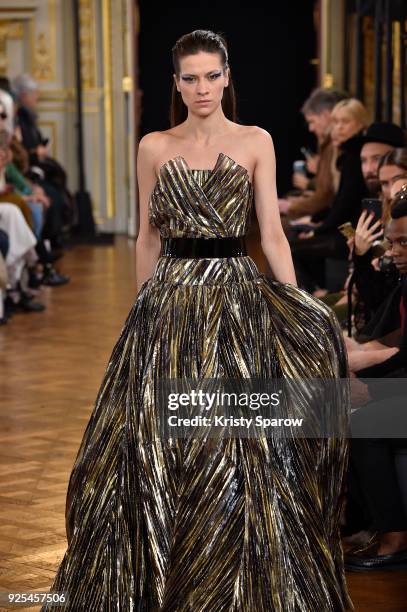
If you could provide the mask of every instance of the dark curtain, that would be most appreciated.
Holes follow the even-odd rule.
[[[231,72],[237,93],[239,122],[244,124],[260,126],[269,131],[273,138],[276,150],[278,187],[281,194],[290,187],[292,161],[300,156],[299,146],[311,143],[303,118],[299,112],[302,102],[316,85],[316,69],[309,61],[316,56],[316,36],[313,20],[313,0],[307,0],[263,3],[257,0],[246,2],[224,0],[223,2],[185,1],[155,3],[143,0],[139,3],[140,13],[139,59],[139,79],[142,97],[141,135],[151,131],[167,129],[172,78],[171,49],[178,37],[195,29],[210,29],[225,35],[228,43]]]

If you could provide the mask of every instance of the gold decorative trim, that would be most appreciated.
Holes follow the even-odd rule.
[[[111,27],[111,7],[110,0],[102,0],[103,47],[103,66],[104,88],[104,111],[105,133],[105,144],[106,154],[105,156],[106,170],[107,218],[113,217],[115,212],[115,178],[114,155],[113,128],[113,92],[112,69]]]
[[[0,13],[6,13],[10,14],[19,13],[31,14],[35,12],[36,8],[34,7],[15,7],[9,6],[11,7],[0,7]]]
[[[56,81],[56,31],[57,27],[56,18],[56,0],[48,0],[48,11],[47,15],[48,27],[48,33],[39,32],[36,37],[33,25],[32,40],[32,73],[34,78],[39,81]]]
[[[75,89],[69,90],[59,90],[40,89],[40,101],[69,101],[75,99]]]
[[[80,44],[81,66],[81,76],[84,89],[94,88],[96,84],[96,54],[97,56],[96,44],[95,25],[96,21],[93,0],[80,0],[79,7],[80,31]]]
[[[10,39],[14,39],[18,40],[23,38],[24,33],[23,24],[21,20],[0,19],[0,75],[7,75],[8,69],[7,41]]]
[[[75,107],[66,105],[62,106],[52,106],[38,105],[37,107],[37,111],[40,112],[48,113],[59,112],[73,112]]]
[[[35,79],[39,81],[48,81],[53,80],[52,60],[45,33],[42,32],[37,35],[37,41],[35,49],[33,74]]]

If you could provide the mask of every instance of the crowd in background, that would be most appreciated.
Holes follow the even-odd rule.
[[[64,253],[64,239],[75,218],[75,208],[73,199],[67,187],[66,173],[60,164],[50,156],[48,142],[39,129],[36,109],[39,96],[38,84],[27,74],[16,77],[11,82],[5,77],[0,77],[0,324],[5,324],[17,312],[33,313],[42,311],[46,308],[38,299],[42,286],[56,287],[68,283],[70,278],[59,273],[54,264]]]
[[[406,135],[398,125],[385,122],[369,123],[367,110],[361,102],[339,91],[318,89],[304,103],[302,111],[310,131],[316,135],[317,147],[315,154],[303,147],[304,159],[295,161],[292,191],[279,201],[282,223],[291,246],[298,284],[324,301],[335,311],[342,325],[356,404],[351,423],[361,435],[352,439],[347,487],[346,515],[343,519],[343,531],[350,546],[345,558],[348,569],[366,570],[403,567],[407,566],[407,461],[401,470],[397,469],[399,453],[407,453],[407,440],[384,434],[385,427],[377,428],[374,439],[365,435],[374,422],[396,424],[405,411],[405,394],[399,387],[379,386],[381,380],[407,378],[407,146]],[[330,286],[333,271],[339,286]]]

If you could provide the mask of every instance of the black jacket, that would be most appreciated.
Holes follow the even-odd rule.
[[[407,377],[407,324],[406,322],[399,344],[400,351],[394,355],[389,359],[379,364],[357,371],[357,376],[363,378],[403,377]],[[388,329],[384,332],[387,333],[395,329],[395,324],[398,318],[398,327],[400,324],[400,311],[399,311],[401,300],[403,300],[405,310],[407,311],[407,276],[403,276],[397,286],[389,297],[389,299],[392,303],[392,308],[388,311],[391,313],[383,323],[387,323]],[[396,318],[394,310],[398,311],[397,312]]]
[[[32,111],[26,107],[20,106],[17,111],[17,119],[22,135],[22,141],[24,146],[29,153],[34,153],[38,145],[45,145],[48,141],[43,136],[37,124],[37,115]]]
[[[399,283],[399,279],[400,275],[394,265],[390,266],[386,271],[376,271],[371,264],[373,256],[371,248],[363,255],[356,255],[354,249],[352,257],[354,265],[354,270],[352,280],[357,289],[358,295],[358,310],[362,312],[362,318],[366,326],[375,314],[388,299],[393,290]],[[358,330],[358,339],[362,339],[365,335],[369,339],[373,339],[368,331],[364,327]]]
[[[338,226],[346,222],[351,222],[355,228],[361,212],[361,200],[369,194],[362,174],[360,156],[360,152],[362,145],[360,135],[356,135],[345,142],[341,146],[341,152],[337,160],[337,167],[340,172],[340,180],[338,190],[331,207],[326,217],[321,226],[315,228],[314,235],[337,232]]]

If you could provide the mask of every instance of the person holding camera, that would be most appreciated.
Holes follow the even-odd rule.
[[[368,367],[356,371],[358,379],[367,379],[367,385],[361,380],[357,381],[368,388],[369,403],[354,412],[351,425],[352,434],[348,481],[346,524],[348,531],[368,528],[372,535],[365,544],[356,545],[345,554],[345,568],[350,571],[370,571],[388,569],[407,569],[407,514],[403,502],[399,477],[395,465],[395,457],[399,448],[407,448],[405,417],[405,394],[402,389],[390,387],[377,380],[377,386],[373,379],[394,378],[406,379],[407,373],[407,183],[393,198],[390,220],[384,233],[389,243],[389,254],[399,274],[396,303],[399,309],[399,339],[391,355]],[[371,351],[362,351],[361,355],[367,356]]]
[[[376,160],[377,176],[374,177],[374,167],[364,164],[368,153],[374,153],[377,146],[391,146],[391,133],[395,132],[393,142],[400,142],[396,138],[399,129],[389,123],[373,129],[380,129],[385,140],[388,135],[388,143],[371,143],[369,132],[366,136],[367,142],[361,150],[362,168],[370,192],[377,196],[377,189],[381,189],[381,198],[376,200],[364,200],[362,204],[364,209],[358,221],[354,237],[348,241],[354,266],[354,270],[351,283],[356,290],[356,298],[354,308],[354,324],[356,328],[356,337],[360,342],[386,335],[386,328],[381,324],[380,319],[391,321],[397,319],[397,305],[392,303],[391,298],[399,276],[396,269],[388,255],[384,255],[385,247],[380,240],[383,234],[381,227],[385,227],[390,219],[391,198],[390,193],[392,182],[407,173],[407,148],[392,148]],[[351,296],[349,291],[349,317],[352,311]],[[373,316],[381,309],[382,314],[380,318]],[[393,316],[389,313],[394,312]]]

